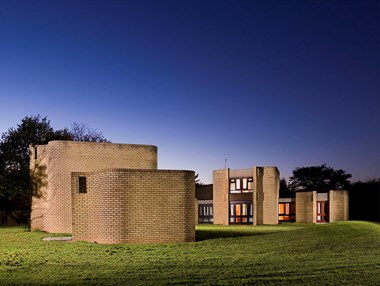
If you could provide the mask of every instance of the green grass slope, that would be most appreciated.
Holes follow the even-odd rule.
[[[296,284],[319,285],[380,285],[380,224],[365,222],[344,222],[320,225],[289,224],[249,227],[197,226],[197,243],[171,244],[127,245],[103,245],[80,242],[71,243],[63,242],[45,242],[40,239],[50,235],[40,232],[30,232],[21,228],[0,228],[0,285],[29,284],[41,285],[46,284],[78,285],[82,284],[125,285],[168,285],[182,284],[227,285],[292,285]]]

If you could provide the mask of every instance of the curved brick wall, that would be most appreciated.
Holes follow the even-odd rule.
[[[48,232],[63,233],[70,233],[72,229],[71,181],[71,172],[89,172],[109,168],[157,169],[157,147],[148,145],[121,144],[82,142],[60,141],[51,141],[46,145],[34,146],[30,146],[30,165],[32,181],[35,180],[36,169],[41,171],[44,184],[36,184],[35,191],[39,193],[39,197],[35,196],[32,203],[31,226],[33,230],[40,229]]]
[[[152,170],[111,169],[90,173],[72,173],[73,224],[73,239],[103,243],[151,243],[174,242],[186,242],[195,240],[195,218],[194,199],[194,171]],[[85,175],[88,183],[88,190],[85,194],[77,192],[77,179],[79,175]]]

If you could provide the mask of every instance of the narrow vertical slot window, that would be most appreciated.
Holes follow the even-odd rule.
[[[240,179],[236,179],[236,190],[241,190],[241,180]]]
[[[87,186],[86,177],[79,177],[79,187],[78,192],[81,193],[87,193]]]
[[[242,181],[242,188],[243,190],[247,190],[248,188],[248,179],[247,178],[243,178]]]

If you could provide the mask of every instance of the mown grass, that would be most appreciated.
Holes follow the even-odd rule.
[[[272,226],[240,227],[206,226],[197,226],[197,242],[177,244],[119,245],[104,245],[81,242],[47,242],[40,240],[50,234],[39,232],[31,232],[22,228],[0,228],[0,285],[19,284],[59,284],[76,285],[80,284],[127,285],[199,284],[210,285],[292,285],[296,284],[317,285],[380,285],[380,224],[365,222],[344,222],[321,225],[286,224]]]

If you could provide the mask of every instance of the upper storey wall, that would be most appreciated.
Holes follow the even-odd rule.
[[[52,141],[45,145],[30,146],[31,171],[32,181],[37,165],[40,170],[44,170],[45,178],[45,184],[34,191],[40,195],[33,198],[31,219],[32,229],[38,229],[50,232],[72,232],[72,226],[71,181],[71,172],[90,172],[108,168],[149,169],[157,169],[157,147],[149,145],[119,144],[105,143],[61,141]]]

